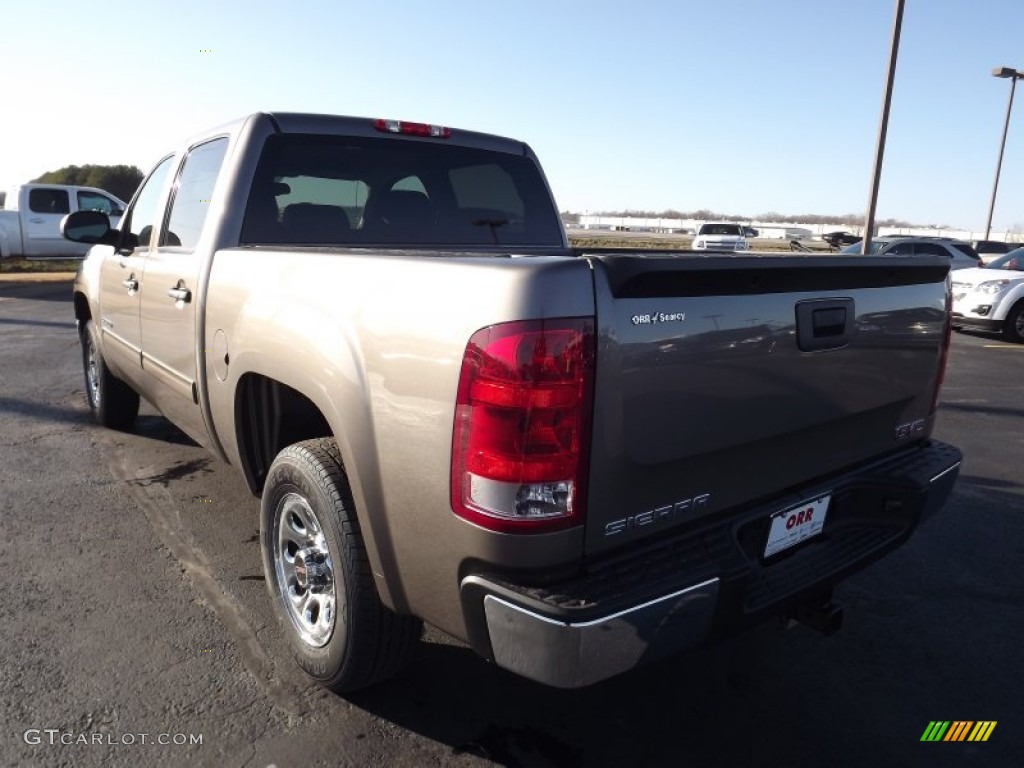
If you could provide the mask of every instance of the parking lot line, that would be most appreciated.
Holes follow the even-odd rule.
[[[1013,349],[1024,350],[1024,345],[1020,344],[984,344],[983,347],[985,348],[1000,349]]]

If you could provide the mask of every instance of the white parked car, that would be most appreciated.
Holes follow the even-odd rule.
[[[958,270],[952,277],[953,309],[952,315],[954,328],[965,327],[1002,333],[1006,339],[1019,343],[1024,343],[1024,248],[1018,248],[992,261],[984,267]]]
[[[721,222],[708,222],[701,225],[692,243],[692,250],[708,250],[745,251],[749,248],[746,236],[748,228],[741,224]]]

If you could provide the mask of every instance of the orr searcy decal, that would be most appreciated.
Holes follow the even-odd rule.
[[[645,325],[654,325],[667,322],[684,322],[687,314],[683,312],[668,313],[660,311],[646,314],[636,314],[631,317],[631,322],[634,326]]]

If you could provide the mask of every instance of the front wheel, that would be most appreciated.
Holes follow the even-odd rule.
[[[413,617],[396,615],[380,602],[362,540],[349,485],[335,441],[317,438],[287,447],[276,458],[268,472],[261,505],[261,545],[268,588],[298,665],[322,686],[340,694],[365,687],[393,676],[409,661],[417,648],[423,624]]]
[[[1003,329],[1003,336],[1009,341],[1017,343],[1024,343],[1024,300],[1021,300],[1010,310],[1004,322]]]
[[[109,371],[100,349],[97,329],[93,320],[88,320],[81,332],[81,338],[87,402],[95,421],[105,427],[123,429],[130,427],[137,417],[140,403],[139,395],[127,384],[116,377]]]

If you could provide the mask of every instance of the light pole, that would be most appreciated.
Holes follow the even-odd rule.
[[[993,69],[992,76],[1011,79],[1011,87],[1000,148],[998,156],[997,165],[984,237],[985,241],[989,238],[1001,169],[1002,162],[1014,96],[1016,80],[1024,78],[1024,72],[1008,67],[998,67]]]
[[[862,254],[869,254],[874,229],[875,211],[877,202],[887,129],[900,37],[904,4],[904,0],[896,0],[891,35],[890,54],[877,140],[871,187],[861,249]]]

